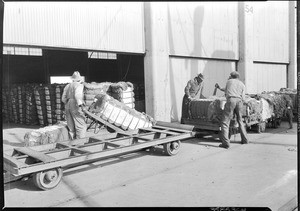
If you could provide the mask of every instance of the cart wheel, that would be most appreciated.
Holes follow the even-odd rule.
[[[172,141],[174,142],[170,142],[163,145],[164,146],[164,150],[167,155],[171,156],[176,155],[179,151],[179,150],[181,143],[180,141]]]
[[[63,174],[63,172],[61,168],[56,168],[54,169],[53,169],[36,173],[33,176],[33,181],[36,187],[37,187],[43,190],[49,190],[55,188],[60,182],[62,178]]]

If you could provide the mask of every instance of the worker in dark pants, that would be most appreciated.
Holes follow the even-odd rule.
[[[185,119],[189,118],[189,104],[191,100],[197,98],[199,93],[199,98],[206,98],[202,95],[203,91],[203,82],[204,78],[203,74],[199,73],[194,79],[189,80],[184,90],[185,94],[183,98],[182,105],[182,110],[181,123],[183,123],[183,119]]]
[[[293,127],[293,116],[294,118],[293,113],[293,105],[291,100],[286,100],[286,115],[288,119],[289,124],[289,128],[292,129]]]
[[[85,110],[84,102],[83,97],[83,91],[84,87],[82,81],[82,77],[81,77],[79,72],[75,71],[71,77],[72,81],[72,82],[65,87],[63,93],[62,97],[62,101],[65,105],[66,118],[70,136],[71,139],[77,139],[84,138],[86,135],[87,126],[86,126],[84,110]]]
[[[241,139],[242,144],[248,144],[249,142],[248,136],[242,120],[242,115],[241,111],[242,111],[243,102],[245,99],[245,86],[239,79],[239,73],[235,71],[231,72],[225,88],[220,88],[220,87],[217,83],[216,86],[217,88],[225,92],[226,102],[224,107],[223,114],[221,120],[221,132],[219,136],[219,137],[222,142],[223,143],[218,146],[228,149],[230,147],[229,132],[230,121],[233,119],[234,114],[236,115],[238,126],[239,124],[239,131],[241,135]]]

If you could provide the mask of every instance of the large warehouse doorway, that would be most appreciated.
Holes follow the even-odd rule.
[[[79,71],[81,75],[85,77],[85,82],[98,82],[116,82],[123,81],[132,83],[134,87],[135,109],[141,112],[145,112],[145,101],[144,78],[144,55],[119,53],[99,52],[91,52],[75,50],[48,49],[44,49],[32,47],[24,47],[8,46],[4,47],[3,68],[3,86],[9,86],[13,84],[40,83],[60,83],[58,79],[68,79],[74,71]]]
[[[88,79],[91,83],[92,81],[97,82],[116,82],[123,81],[132,83],[134,87],[134,91],[135,107],[137,111],[145,112],[145,104],[144,65],[144,55],[137,55],[121,54],[98,52],[88,52],[89,56],[88,61]]]

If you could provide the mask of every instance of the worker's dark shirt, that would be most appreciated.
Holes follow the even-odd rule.
[[[229,79],[226,84],[225,91],[225,95],[227,99],[232,97],[237,98],[239,98],[243,100],[245,99],[245,85],[238,79]]]
[[[199,84],[196,78],[189,80],[186,86],[184,92],[185,90],[185,94],[189,97],[194,98],[199,94],[199,96],[201,96],[203,91],[203,82],[202,82]]]
[[[289,109],[293,109],[293,104],[292,100],[288,100],[290,99],[286,100],[286,107]]]

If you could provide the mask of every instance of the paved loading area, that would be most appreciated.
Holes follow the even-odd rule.
[[[273,210],[293,210],[297,203],[297,179],[298,175],[297,166],[297,124],[294,122],[294,129],[289,130],[287,122],[282,122],[281,127],[276,129],[268,129],[263,133],[259,134],[248,132],[252,144],[240,145],[240,135],[231,136],[232,146],[229,150],[217,147],[220,143],[215,135],[189,139],[182,142],[180,152],[174,156],[167,156],[162,153],[162,148],[158,147],[153,151],[142,151],[65,170],[61,183],[54,189],[47,191],[42,191],[36,188],[30,180],[10,182],[4,186],[5,207],[109,207],[113,206],[130,207],[155,207],[159,206],[176,207],[186,206],[191,207],[214,207],[218,206],[227,207],[268,207]],[[24,134],[34,128],[22,128],[25,126],[7,124],[3,126],[3,138],[4,150],[22,145]]]

